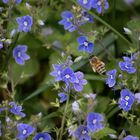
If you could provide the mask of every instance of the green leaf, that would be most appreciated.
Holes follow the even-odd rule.
[[[130,131],[132,135],[140,137],[140,126],[136,125],[134,125],[132,124],[130,128]]]
[[[38,61],[34,58],[33,58],[28,61],[26,61],[25,65],[22,66],[17,64],[16,62],[12,62],[10,65],[10,69],[8,73],[8,74],[10,78],[13,82],[14,84],[21,83],[22,83],[29,78],[35,75],[39,70],[39,65]]]
[[[105,78],[104,80],[103,75],[99,75],[91,74],[85,74],[85,79],[90,80],[105,81]]]
[[[105,128],[97,132],[92,135],[92,138],[99,139],[103,138],[104,137],[109,135],[110,134],[116,134],[116,131],[110,128],[106,127]]]
[[[131,21],[127,23],[128,27],[133,30],[139,30],[140,26],[140,19],[136,19],[134,20],[135,19],[131,20]]]
[[[32,93],[27,97],[23,100],[23,102],[28,100],[36,96],[44,91],[46,91],[49,87],[53,85],[52,83],[54,82],[51,81],[46,84],[41,85],[37,90]]]

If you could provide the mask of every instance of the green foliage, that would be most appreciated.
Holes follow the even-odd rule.
[[[93,134],[92,137],[92,138],[97,139],[101,139],[109,135],[110,134],[116,134],[116,131],[107,127],[103,128],[105,129],[100,130],[100,131]]]

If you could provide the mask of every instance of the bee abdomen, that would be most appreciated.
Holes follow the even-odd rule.
[[[97,66],[96,71],[100,74],[102,74],[106,72],[105,65],[104,65],[100,64],[102,65]]]

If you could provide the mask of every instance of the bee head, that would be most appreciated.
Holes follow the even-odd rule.
[[[94,55],[90,55],[89,58],[89,60],[93,58],[94,57],[96,56]]]

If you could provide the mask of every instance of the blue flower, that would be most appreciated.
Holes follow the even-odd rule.
[[[74,135],[74,137],[78,140],[91,140],[91,137],[89,135],[89,131],[87,127],[83,125],[80,125],[76,130],[73,135]]]
[[[10,1],[8,0],[2,0],[3,3],[8,3]]]
[[[77,0],[78,3],[82,6],[88,10],[90,10],[92,6],[92,0]]]
[[[23,65],[24,65],[26,60],[29,60],[30,58],[30,57],[27,53],[26,55],[27,47],[26,45],[17,45],[19,46],[15,46],[17,47],[13,49],[13,57],[14,57],[16,62],[18,63],[16,64]]]
[[[120,92],[121,96],[119,100],[119,108],[121,108],[125,111],[129,111],[131,108],[131,107],[133,104],[135,100],[134,94],[129,90],[127,89],[123,89],[122,91],[121,89],[121,94]]]
[[[89,53],[92,53],[93,52],[94,44],[93,43],[88,41],[87,37],[83,36],[81,36],[77,38],[77,40],[80,45],[78,48],[79,51],[85,51]]]
[[[23,1],[21,0],[13,0],[17,3],[15,4],[19,4]],[[1,0],[4,2],[2,3],[6,3],[5,4],[9,2],[11,0]]]
[[[115,85],[116,81],[116,74],[117,70],[115,69],[113,70],[111,70],[106,73],[107,77],[108,76],[106,80],[106,85],[107,83],[109,87],[113,87]]]
[[[67,99],[67,95],[64,93],[59,93],[58,95],[60,98],[60,103],[62,103],[66,101]]]
[[[129,135],[127,136],[122,140],[139,140],[139,138],[138,137],[134,137],[134,136]]]
[[[3,111],[7,109],[5,107],[1,107],[0,110],[0,115],[2,112]]]
[[[140,93],[135,93],[134,97],[135,95],[135,99],[139,105],[140,103]]]
[[[38,133],[34,136],[33,140],[51,140],[51,136],[46,132],[40,132],[42,133]]]
[[[19,24],[18,29],[19,32],[24,31],[25,32],[29,32],[31,29],[31,27],[33,23],[33,18],[31,16],[27,15],[25,16],[16,18],[17,23]]]
[[[82,21],[86,22],[90,22],[93,23],[94,22],[93,17],[92,15],[87,12],[88,11],[83,10],[82,13]]]
[[[64,81],[67,85],[70,81],[70,83],[74,83],[78,80],[77,79],[74,72],[71,68],[68,67],[64,69],[61,74],[62,81]]]
[[[72,21],[74,18],[73,14],[69,11],[64,11],[64,13],[63,11],[61,15],[62,19],[63,20],[59,21],[59,24],[64,26],[64,29],[69,31],[72,32],[76,30],[77,28],[72,22]]]
[[[96,10],[100,15],[100,13],[104,13],[105,10],[109,8],[109,4],[107,0],[93,0],[92,5],[92,7],[96,9]]]
[[[54,64],[53,63],[53,67],[54,71],[50,73],[51,76],[55,76],[56,78],[55,79],[56,83],[57,81],[61,81],[62,80],[61,75],[63,69],[63,65],[61,64],[58,65]]]
[[[17,125],[18,132],[18,136],[17,136],[19,140],[24,140],[30,136],[35,130],[35,128],[30,125],[22,123],[21,123]]]
[[[12,108],[11,107],[10,112],[18,116],[25,117],[26,116],[22,111],[22,106],[19,106],[14,103],[15,102],[10,102],[9,104]]]
[[[76,114],[80,113],[81,111],[81,109],[80,109],[78,101],[74,101],[72,104],[72,111]]]
[[[87,119],[87,126],[91,132],[95,132],[100,130],[104,127],[102,123],[104,120],[104,119],[103,115],[102,115],[98,113],[96,113],[92,112],[88,114]]]
[[[22,1],[23,0],[16,0],[16,4],[20,4]]]
[[[131,74],[136,72],[136,69],[134,68],[132,59],[128,57],[123,57],[124,61],[119,62],[119,66],[122,71],[125,71]]]
[[[137,60],[139,58],[140,54],[139,50],[138,52],[134,53],[131,57],[132,60]]]
[[[87,82],[84,78],[83,80],[84,74],[82,72],[78,71],[79,72],[75,72],[75,77],[76,75],[77,79],[75,83],[73,83],[74,88],[77,92],[81,92],[83,89],[83,85],[86,85],[87,83]]]
[[[3,42],[0,42],[0,49],[4,48],[3,47]]]

